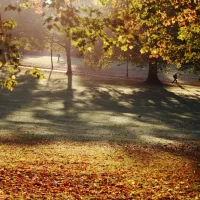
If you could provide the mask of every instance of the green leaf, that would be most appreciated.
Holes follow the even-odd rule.
[[[122,52],[123,51],[127,51],[128,49],[128,45],[125,45],[121,47]]]
[[[126,38],[120,35],[118,38],[118,41],[122,43],[123,44],[127,41]]]
[[[90,52],[92,52],[92,47],[89,47],[86,49]]]
[[[11,79],[15,80],[17,78],[15,77],[17,76],[13,75],[12,74]]]

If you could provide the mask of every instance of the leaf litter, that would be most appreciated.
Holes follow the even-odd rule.
[[[94,142],[82,143],[70,142],[57,142],[49,144],[32,145],[0,144],[0,199],[56,199],[67,199],[71,200],[78,199],[161,199],[200,199],[199,161],[196,150],[191,147],[166,146],[162,147],[145,146],[129,144],[100,143]],[[181,149],[182,154],[176,149]]]

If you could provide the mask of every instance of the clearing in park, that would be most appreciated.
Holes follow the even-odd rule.
[[[1,119],[0,124],[0,199],[135,199],[200,199],[199,173],[200,165],[199,161],[200,109],[200,89],[196,86],[188,86],[184,85],[180,88],[171,84],[159,86],[153,86],[122,79],[115,79],[92,76],[67,76],[62,73],[53,72],[51,79],[41,80],[20,76],[20,86],[13,91],[2,90],[0,94]],[[50,74],[44,71],[45,78]]]

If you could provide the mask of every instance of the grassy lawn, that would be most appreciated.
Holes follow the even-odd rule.
[[[115,77],[126,78],[127,74],[127,64],[125,63],[119,65],[118,61],[111,64],[111,68],[98,71],[95,71],[89,68],[84,67],[84,65],[83,58],[72,57],[72,70],[75,74],[96,75],[106,76],[111,77]],[[20,62],[22,65],[40,68],[45,68],[50,69],[51,67],[51,60],[50,56],[36,56],[24,55]],[[146,67],[135,67],[138,65],[129,64],[128,72],[129,76],[130,79],[143,81],[145,80],[147,76],[147,72],[148,72]],[[198,74],[184,73],[186,74],[178,75],[178,81],[182,84],[188,84],[199,85],[197,82],[198,78]],[[54,70],[60,70],[64,72],[66,72],[67,68],[67,64],[65,56],[61,56],[60,61],[59,63],[58,60],[56,56],[53,57]],[[167,73],[163,73],[159,72],[158,76],[162,82],[171,83],[173,79],[173,75],[176,71],[177,73],[177,68],[173,67],[171,67],[171,71]]]
[[[20,76],[20,86],[12,92],[0,91],[0,178],[0,199],[81,199],[158,199],[162,200],[171,199],[200,199],[200,123],[200,91],[199,87],[187,86],[182,87],[166,85],[162,86],[150,86],[143,84],[138,84],[131,81],[81,76],[66,77],[66,74],[54,73],[49,81],[46,73],[47,80],[38,80]]]

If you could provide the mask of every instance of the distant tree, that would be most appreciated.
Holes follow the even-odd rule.
[[[96,3],[92,0],[88,1],[84,0],[69,0],[63,1],[57,0],[47,1],[49,0],[44,0],[43,6],[44,8],[44,15],[45,13],[47,27],[51,30],[51,29],[55,30],[64,36],[65,36],[65,42],[61,44],[60,42],[56,43],[65,49],[66,53],[67,61],[67,74],[72,74],[71,59],[71,46],[73,45],[77,47],[79,51],[85,54],[89,58],[89,55],[92,51],[90,43],[94,43],[95,34],[99,34],[99,29],[92,35],[87,33],[94,28],[89,26],[96,26],[98,20],[94,21],[93,14],[97,13],[93,7],[97,7]],[[87,61],[90,60],[86,58],[85,63],[87,66]],[[87,37],[89,34],[90,38]]]
[[[47,28],[50,30],[54,29],[58,32],[62,33],[65,37],[65,41],[61,46],[65,49],[67,61],[67,73],[68,75],[72,74],[71,57],[71,36],[72,38],[71,29],[74,27],[78,26],[79,22],[78,18],[79,16],[79,11],[76,7],[76,1],[72,0],[67,1],[51,0],[53,1],[44,0],[43,4],[44,10],[45,23],[47,24]]]
[[[91,29],[87,35],[88,38],[92,38],[96,41],[102,41],[101,44],[103,51],[102,56],[110,55],[111,60],[115,54],[117,47],[119,55],[126,55],[125,57],[131,61],[138,60],[149,63],[148,70],[148,76],[146,82],[151,83],[160,83],[160,81],[157,74],[159,69],[167,69],[170,64],[175,65],[178,69],[187,70],[198,74],[200,70],[199,60],[200,62],[200,31],[199,27],[200,21],[200,2],[192,0],[183,0],[179,1],[171,0],[142,0],[103,0],[98,1],[103,6],[107,6],[111,14],[101,15],[101,18],[93,18],[92,22],[86,21]],[[133,55],[129,57],[126,53]],[[90,26],[91,22],[95,25]],[[98,21],[98,24],[93,22]]]
[[[0,64],[1,80],[1,84],[2,88],[7,88],[12,91],[14,88],[18,83],[16,74],[20,71],[19,62],[20,55],[19,50],[19,44],[18,46],[19,41],[20,40],[13,36],[13,30],[17,27],[17,23],[15,20],[11,19],[3,20],[1,17],[1,13],[0,15]],[[43,76],[40,72],[40,71],[34,68],[35,69],[29,70],[28,69],[25,73],[33,76],[39,78],[43,78]],[[9,5],[9,8],[6,7],[6,9],[10,10],[14,10],[17,8],[13,5]],[[18,9],[17,9],[19,13],[22,10]]]
[[[139,1],[132,0],[133,10],[131,10],[138,14],[136,15],[137,23],[142,25],[139,30],[140,37],[142,40],[140,52],[148,56],[150,61],[148,79],[147,77],[147,82],[157,82],[157,69],[160,62],[164,64],[165,68],[168,64],[172,64],[179,68],[182,66],[187,66],[187,68],[181,68],[183,69],[187,69],[195,73],[200,73],[200,30],[199,26],[200,22],[200,1],[186,0],[177,1],[169,0],[162,0],[158,1],[152,0],[145,0],[140,3]]]
[[[39,12],[37,8],[40,6],[39,2],[38,1],[36,5],[36,1],[31,1],[27,2],[23,0],[17,1],[7,1],[3,0],[3,5],[4,5],[1,10],[3,18],[6,19],[12,18],[16,20],[18,25],[12,32],[13,38],[15,38],[18,46],[21,50],[43,51],[44,50],[45,36],[45,30],[46,30],[43,24],[42,10]],[[4,12],[5,9],[8,12]]]
[[[56,54],[58,55],[66,53],[65,52],[65,45],[62,44],[65,44],[65,37],[57,32],[53,31],[47,30],[45,34],[45,49],[49,51],[50,51],[51,57],[51,68],[53,71],[53,54],[57,53]]]

